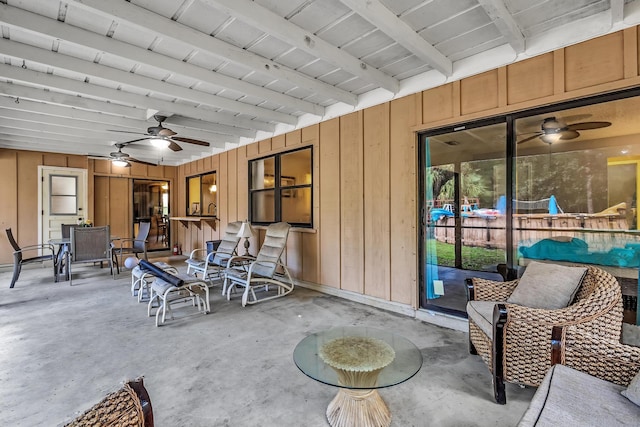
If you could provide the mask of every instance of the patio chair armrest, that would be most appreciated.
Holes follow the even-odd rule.
[[[194,259],[194,256],[198,253],[202,252],[206,252],[207,249],[205,248],[196,248],[191,251],[189,255],[189,259]]]
[[[231,268],[234,264],[234,263],[251,261],[255,261],[254,257],[235,255],[237,256],[233,256],[228,259],[226,267]]]
[[[467,295],[469,300],[492,301],[506,301],[511,294],[515,289],[519,281],[518,279],[506,282],[502,282],[479,278],[468,278],[466,281],[468,294]]]
[[[640,347],[624,344],[618,341],[605,339],[581,330],[576,326],[566,326],[564,327],[554,327],[554,333],[559,344],[554,350],[556,359],[559,363],[590,374],[597,377],[620,385],[627,386],[633,378],[640,370]]]
[[[54,245],[50,244],[33,244],[35,245],[30,245],[22,247],[21,247],[19,251],[15,251],[14,253],[18,253],[27,251],[38,250],[49,250],[53,252],[51,253],[55,253]]]

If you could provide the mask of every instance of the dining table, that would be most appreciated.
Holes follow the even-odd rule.
[[[70,279],[69,274],[68,261],[69,263],[68,256],[71,251],[71,237],[63,237],[59,238],[53,238],[48,241],[57,248],[54,255],[56,264],[56,282],[62,280],[67,281]],[[113,242],[121,238],[117,236],[111,236],[112,248],[112,255],[116,267],[116,271],[119,275],[119,265],[117,257],[117,253],[113,250]]]

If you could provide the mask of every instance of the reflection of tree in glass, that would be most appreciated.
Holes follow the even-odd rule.
[[[469,162],[461,163],[461,195],[464,197],[483,198],[488,192],[488,186],[487,177],[482,169],[475,168],[473,163]],[[450,200],[454,198],[454,179],[449,179],[442,187],[437,198]],[[493,168],[489,167],[490,173],[493,173]],[[487,166],[491,165],[483,165]]]
[[[592,213],[601,211],[608,207],[607,185],[607,153],[599,150],[586,150],[582,151],[519,157],[516,162],[516,199],[521,200],[538,200],[555,195],[559,204],[565,212],[582,213]]]

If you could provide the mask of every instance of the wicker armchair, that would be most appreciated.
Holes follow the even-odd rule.
[[[604,380],[612,382],[622,386],[628,386],[631,381],[640,370],[640,347],[623,344],[617,340],[607,340],[582,330],[577,326],[553,327],[552,364],[562,364]]]
[[[573,303],[564,308],[554,310],[536,309],[505,302],[517,286],[519,280],[504,282],[498,282],[477,278],[467,279],[469,303],[468,302],[470,353],[479,354],[492,372],[496,403],[506,404],[504,382],[534,386],[538,386],[551,365],[551,340],[553,326],[575,325],[577,329],[591,334],[603,340],[620,341],[622,318],[622,297],[620,287],[614,276],[594,266],[588,266],[587,272],[581,284]],[[481,328],[482,319],[474,318],[473,309],[475,301],[487,301],[484,307],[494,311],[487,316],[493,331]]]

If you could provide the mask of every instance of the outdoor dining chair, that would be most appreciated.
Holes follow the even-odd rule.
[[[55,253],[53,245],[47,244],[39,244],[20,247],[13,235],[11,228],[7,228],[6,233],[9,241],[14,251],[13,253],[14,259],[13,274],[9,288],[13,288],[19,277],[23,265],[34,263],[42,263],[51,260],[53,264],[54,274],[54,280],[57,281]],[[32,255],[25,257],[25,253],[31,253]]]
[[[115,280],[112,252],[112,246],[110,234],[110,228],[108,225],[99,227],[79,227],[71,228],[71,234],[70,251],[66,254],[70,285],[72,285],[72,265],[82,263],[98,263],[102,264],[104,262],[108,263],[112,275]]]

